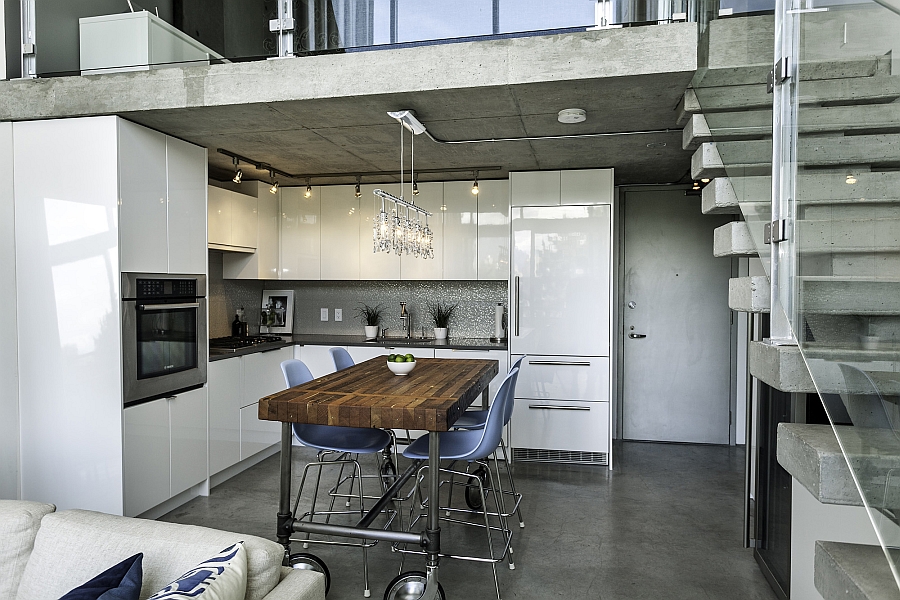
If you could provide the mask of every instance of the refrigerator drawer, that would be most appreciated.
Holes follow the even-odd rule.
[[[609,357],[540,356],[528,355],[522,362],[515,392],[516,398],[596,401],[609,401]],[[522,356],[512,355],[511,364]]]
[[[517,450],[524,449],[594,453],[609,453],[609,440],[610,406],[609,402],[578,402],[554,400],[530,400],[516,398],[510,426],[512,447]],[[523,456],[522,452],[515,452],[515,456]]]

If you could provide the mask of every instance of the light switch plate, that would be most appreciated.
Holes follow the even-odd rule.
[[[337,323],[338,322],[342,321],[342,309],[338,308],[337,308],[335,309],[334,310],[334,319]]]
[[[320,320],[326,323],[329,319],[329,309],[327,308],[321,308],[320,311]]]

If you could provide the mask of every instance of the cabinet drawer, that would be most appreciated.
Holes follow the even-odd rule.
[[[539,356],[527,356],[521,365],[515,393],[516,398],[597,401],[609,401],[609,359],[605,357]],[[510,360],[513,364],[521,355],[512,355]]]
[[[609,453],[609,402],[577,402],[569,401],[516,399],[510,426],[512,447],[518,449],[556,450],[574,452]]]

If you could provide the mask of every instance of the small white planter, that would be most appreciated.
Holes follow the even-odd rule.
[[[365,336],[367,340],[372,340],[377,339],[379,331],[379,327],[377,326],[364,326],[365,332]]]
[[[448,335],[448,328],[441,328],[435,327],[434,329],[435,339],[439,340],[443,340],[447,339]]]

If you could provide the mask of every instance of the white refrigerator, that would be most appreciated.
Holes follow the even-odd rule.
[[[610,371],[612,279],[612,208],[610,204],[590,205],[526,206],[512,208],[512,241],[511,312],[509,339],[511,363],[524,356],[516,389],[515,409],[511,425],[511,442],[514,460],[589,463],[611,466],[611,432]]]

